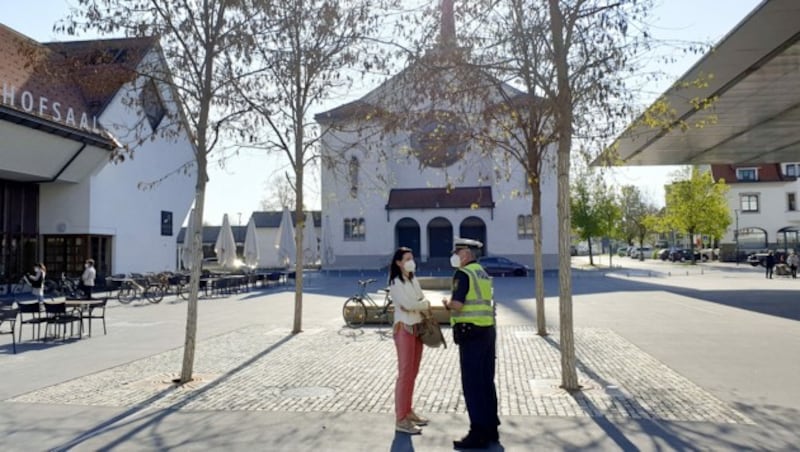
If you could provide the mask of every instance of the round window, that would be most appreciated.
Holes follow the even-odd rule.
[[[466,147],[466,129],[462,121],[455,115],[449,112],[435,111],[413,124],[410,139],[410,143],[414,153],[424,166],[442,168],[452,165],[463,157]]]

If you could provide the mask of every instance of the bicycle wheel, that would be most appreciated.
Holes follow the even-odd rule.
[[[393,323],[393,304],[392,299],[387,292],[384,302],[384,304],[380,311],[380,320],[382,325],[388,325]],[[392,312],[389,312],[391,308]]]
[[[123,304],[129,304],[135,299],[137,295],[136,291],[130,284],[120,287],[117,297],[118,301]]]
[[[164,294],[163,289],[159,286],[150,286],[145,289],[144,296],[151,304],[155,304],[160,303],[163,299]]]
[[[177,291],[180,298],[184,300],[188,300],[190,297],[190,287],[188,283],[180,282],[179,282],[176,287],[177,287]]]
[[[360,328],[364,323],[367,316],[367,310],[362,300],[355,297],[352,297],[345,301],[343,308],[343,317],[346,324],[349,328]]]

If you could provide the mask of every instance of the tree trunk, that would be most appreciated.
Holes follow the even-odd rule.
[[[643,242],[644,240],[644,236],[640,236],[639,239],[639,259],[640,261],[644,261],[645,260],[644,253],[644,246]]]
[[[609,268],[612,268],[613,251],[613,247],[611,245],[611,241],[610,239],[608,240],[609,246]]]
[[[694,250],[695,250],[694,231],[695,230],[690,230],[688,231],[689,235],[690,245],[691,265],[696,265],[696,260]]]
[[[303,275],[303,266],[304,262],[303,243],[305,216],[303,209],[304,196],[303,195],[304,171],[303,165],[304,163],[303,148],[304,134],[302,128],[302,119],[297,124],[295,138],[295,209],[296,220],[295,237],[296,260],[295,267],[295,294],[294,317],[292,334],[297,334],[302,332],[302,322],[303,286],[304,282]],[[311,220],[313,223],[313,215]]]
[[[206,183],[207,179],[207,161],[205,153],[198,150],[197,161],[198,166],[195,196],[194,218],[192,231],[187,231],[192,242],[191,252],[192,256],[192,264],[190,274],[190,294],[187,306],[187,314],[185,334],[184,353],[179,383],[184,384],[192,380],[197,328],[199,285],[203,255],[202,246],[202,234]]]
[[[570,252],[571,232],[570,209],[570,187],[569,180],[571,143],[572,139],[572,98],[569,81],[567,50],[565,46],[563,33],[564,23],[558,0],[549,0],[550,22],[553,44],[553,56],[558,85],[556,104],[556,122],[559,138],[557,157],[558,195],[558,211],[559,233],[558,239],[559,249],[559,299],[560,321],[560,343],[562,374],[562,388],[566,390],[580,390],[577,374],[574,338],[571,281],[571,259]]]
[[[593,254],[591,237],[590,236],[587,240],[588,246],[589,255],[590,259],[590,265],[593,266],[594,266],[593,259]],[[561,221],[560,218],[559,221]]]
[[[542,237],[541,192],[540,183],[537,181],[531,184],[532,202],[532,212],[534,256],[534,264],[536,308],[536,312],[537,334],[541,336],[548,336],[546,325],[543,262]]]

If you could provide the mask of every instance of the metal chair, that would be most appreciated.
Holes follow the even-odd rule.
[[[30,325],[32,330],[32,340],[41,338],[41,323],[47,323],[47,319],[42,314],[41,302],[35,301],[33,302],[21,302],[17,303],[19,313],[20,321],[19,341],[22,341],[22,330],[24,325]],[[34,327],[36,327],[36,331],[34,335]],[[29,316],[26,320],[25,316]]]
[[[88,323],[88,329],[90,338],[92,334],[92,321],[96,319],[101,320],[103,325],[104,335],[107,334],[105,318],[105,313],[108,300],[109,298],[105,297],[88,306],[87,314],[83,316],[83,319],[87,319]]]
[[[66,338],[66,325],[70,323],[70,336],[74,335],[73,325],[75,322],[79,323],[79,333],[82,333],[82,325],[80,317],[66,311],[66,303],[60,302],[53,303],[49,302],[44,302],[45,310],[47,315],[46,320],[47,324],[46,327],[45,336],[47,337],[49,331],[50,325],[63,326],[63,337]]]
[[[0,335],[11,335],[12,339],[12,349],[14,354],[16,354],[16,350],[15,327],[17,317],[19,310],[18,308],[9,307],[3,306],[0,310]],[[3,327],[4,323],[10,327],[9,331],[3,331]]]

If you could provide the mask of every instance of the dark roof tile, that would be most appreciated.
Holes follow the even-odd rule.
[[[390,191],[389,198],[386,208],[389,210],[394,209],[420,209],[451,208],[490,208],[494,207],[491,187],[459,187],[454,189],[440,188],[394,189]]]

